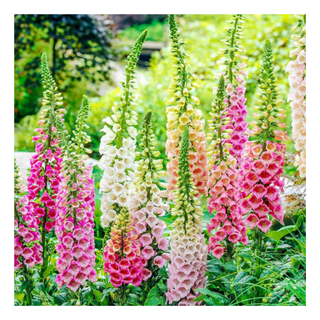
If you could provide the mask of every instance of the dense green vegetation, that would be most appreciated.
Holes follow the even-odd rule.
[[[237,247],[233,261],[228,261],[224,258],[218,260],[209,253],[207,269],[207,287],[199,290],[202,295],[196,299],[210,305],[306,305],[306,209],[295,208],[294,212],[287,212],[284,227],[275,222],[267,234],[262,253],[258,255],[257,246],[251,234],[248,246]],[[165,166],[167,159],[165,154],[166,130],[166,112],[165,103],[168,99],[167,89],[171,83],[173,69],[168,40],[168,30],[166,22],[153,21],[149,24],[135,25],[119,32],[113,49],[120,50],[120,57],[126,49],[126,42],[136,39],[142,30],[147,28],[150,32],[147,40],[165,42],[163,50],[153,53],[148,68],[139,68],[137,78],[137,90],[138,104],[135,111],[139,114],[139,124],[147,109],[153,112],[155,138]],[[264,40],[269,37],[273,47],[275,70],[278,79],[280,98],[285,102],[281,105],[286,111],[287,133],[291,136],[291,110],[287,100],[289,87],[285,68],[289,60],[289,53],[292,48],[290,37],[290,31],[295,22],[293,15],[247,15],[242,39],[248,74],[246,95],[248,112],[247,123],[252,120],[251,114],[256,102],[260,67]],[[224,68],[218,63],[223,54],[219,51],[225,45],[220,41],[225,38],[225,23],[230,17],[226,15],[180,15],[178,19],[190,65],[189,69],[198,76],[200,85],[196,92],[204,118],[208,121],[213,97],[213,88],[217,86],[219,80],[217,76]],[[30,276],[35,284],[32,289],[33,305],[115,305],[119,304],[116,294],[117,290],[107,281],[103,268],[102,250],[104,245],[104,232],[100,220],[101,197],[98,186],[103,172],[96,165],[93,172],[95,180],[95,198],[96,204],[95,219],[96,269],[100,270],[97,284],[89,283],[76,294],[64,287],[59,291],[55,282],[57,253],[53,250],[47,270],[47,280],[42,282],[38,270],[32,270]],[[98,89],[102,82],[91,84],[86,78],[86,74],[92,72],[92,64],[83,76],[76,76],[70,80],[62,67],[57,82],[67,101],[66,128],[74,128],[77,109],[85,92],[89,97],[90,107],[87,123],[89,127],[87,131],[93,141],[88,146],[93,152],[91,156],[95,159],[99,160],[99,145],[102,135],[103,119],[112,114],[111,107],[121,91],[119,84],[108,83],[108,90],[104,96],[98,96]],[[25,66],[36,63],[34,57],[40,58],[40,53],[50,46],[42,39],[37,41],[15,60],[15,113],[19,115],[15,128],[15,151],[34,151],[33,135],[39,119],[41,107],[41,88],[36,85],[32,88],[27,85],[36,69],[26,69]],[[161,280],[147,288],[128,286],[125,305],[165,305],[166,280],[169,274],[165,268],[160,271]],[[25,290],[29,280],[19,275],[15,282],[15,305],[26,305]],[[174,217],[168,214],[161,218],[167,226],[164,236],[168,236]],[[206,225],[211,218],[203,202],[204,216],[203,231],[207,241],[208,235]],[[296,174],[296,170],[289,161],[285,172],[290,178]],[[293,141],[289,140],[287,144],[289,154],[294,152]],[[52,238],[50,242],[54,248],[56,239]],[[40,27],[34,33],[43,32]],[[68,62],[67,69],[73,63]]]

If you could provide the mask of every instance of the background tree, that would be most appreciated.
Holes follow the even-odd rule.
[[[62,88],[75,81],[80,81],[84,76],[88,82],[95,83],[99,81],[108,80],[109,68],[107,62],[113,58],[111,46],[111,41],[113,34],[109,26],[102,23],[93,16],[80,14],[72,15],[41,15],[36,14],[32,15],[15,15],[15,65],[16,74],[15,99],[15,121],[18,122],[24,115],[37,113],[39,105],[34,104],[34,95],[39,96],[41,87],[37,76],[39,72],[38,67],[41,52],[46,51],[52,66],[52,73],[58,85]]]

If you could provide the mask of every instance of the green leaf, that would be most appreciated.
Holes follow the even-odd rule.
[[[192,300],[194,301],[205,301],[205,300],[207,296],[205,295],[201,295],[196,298]]]
[[[296,223],[296,230],[299,228],[304,221],[305,220],[305,216],[301,216],[303,215],[299,216],[299,217]]]
[[[235,278],[233,282],[233,285],[245,284],[249,282],[254,279],[254,277],[250,275],[246,272],[244,271],[242,271],[238,273]]]
[[[241,253],[238,253],[238,257],[241,257],[247,259],[252,259],[253,258],[251,254],[247,252],[242,252],[244,253],[239,252]]]
[[[306,257],[306,243],[297,238],[287,238],[288,240],[292,240],[298,242],[299,246],[300,244],[301,249],[301,253]]]
[[[306,249],[306,243],[297,238],[288,238],[291,240],[297,241],[302,248]]]
[[[211,291],[207,288],[199,288],[201,289],[196,289],[196,291],[199,291],[202,295],[209,296],[211,297],[215,304],[216,305],[225,305],[229,303],[230,303],[229,299],[227,298],[223,295],[219,293]],[[202,300],[197,300],[200,301]],[[196,299],[195,301],[197,301]],[[206,299],[205,300],[206,302]]]
[[[100,291],[96,290],[93,291],[93,292],[97,301],[100,302],[102,297],[102,293]]]
[[[109,299],[110,298],[106,297],[105,298],[101,300],[101,305],[104,306],[108,306]]]
[[[153,306],[164,305],[165,301],[165,296],[164,298],[163,293],[158,286],[159,285],[155,285],[150,291],[148,295],[144,305],[147,306]]]
[[[299,216],[299,217],[295,225],[285,226],[276,231],[271,231],[266,234],[268,237],[273,239],[278,242],[286,235],[292,232],[297,230],[303,222],[304,218],[303,216]]]
[[[202,223],[206,230],[206,224],[209,223],[212,217],[207,210],[203,210],[203,223]]]
[[[222,265],[221,266],[221,262],[217,262],[214,260],[210,260],[207,265],[207,269],[208,271],[213,273],[217,273],[219,274],[224,272],[224,269]]]
[[[177,218],[177,216],[167,215],[163,216],[159,216],[159,219],[165,222],[167,226],[170,226]]]
[[[24,297],[24,293],[18,293],[20,294],[16,293],[18,294],[14,294],[15,299],[19,300],[22,304]]]
[[[106,283],[105,286],[106,290],[105,288],[103,292],[109,293],[112,292],[114,292],[118,289],[116,288],[110,283]]]
[[[66,294],[62,294],[60,293],[53,297],[54,298],[54,302],[58,305],[60,306],[61,305],[65,302],[66,298]]]
[[[204,301],[207,306],[214,306],[216,305],[213,300],[212,297],[210,297],[206,295],[200,295],[200,296],[193,300],[194,301]]]
[[[43,277],[46,278],[47,278],[47,277],[54,269],[55,268],[54,265],[49,265],[45,270],[43,274]]]
[[[22,293],[24,289],[26,289],[30,284],[30,282],[28,281],[23,281],[20,288],[20,293]]]
[[[108,305],[109,297],[109,293],[111,292],[107,289],[105,289],[102,294],[101,300],[101,304],[104,305]]]
[[[227,271],[231,272],[232,273],[236,272],[237,271],[237,267],[232,263],[234,262],[230,262],[223,264],[223,266],[226,270]]]
[[[164,292],[166,292],[167,288],[165,284],[164,284],[162,280],[158,283],[158,285],[159,289]]]
[[[295,226],[285,226],[276,231],[271,231],[266,234],[268,237],[273,239],[278,242],[286,235],[294,231],[295,230]]]

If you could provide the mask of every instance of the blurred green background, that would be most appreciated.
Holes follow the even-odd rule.
[[[110,114],[112,105],[120,92],[119,81],[123,80],[125,59],[134,41],[142,30],[148,29],[149,33],[141,57],[137,73],[136,94],[138,105],[136,110],[141,117],[148,110],[153,110],[155,133],[162,156],[166,162],[165,152],[166,124],[165,102],[168,97],[167,89],[170,84],[173,68],[169,48],[169,32],[165,15],[15,15],[15,151],[34,151],[32,136],[35,129],[41,104],[42,89],[40,81],[39,64],[41,52],[46,51],[50,59],[50,63],[60,90],[62,91],[67,109],[66,123],[69,130],[73,127],[77,111],[80,105],[83,93],[90,97],[89,133],[92,139],[90,147],[93,151],[93,158],[99,159],[99,141],[102,135],[100,130],[103,126],[102,119]],[[276,72],[283,105],[287,112],[288,135],[291,136],[291,114],[287,98],[289,87],[285,68],[289,60],[289,52],[293,47],[290,38],[291,29],[295,23],[294,15],[246,15],[242,43],[247,60],[247,68],[248,74],[246,95],[248,112],[247,121],[251,120],[252,109],[255,104],[263,44],[266,38],[270,39],[273,45]],[[217,86],[218,79],[213,78],[215,74],[223,71],[223,66],[216,63],[223,56],[218,51],[225,46],[222,41],[226,36],[226,22],[230,19],[230,15],[178,15],[177,20],[180,26],[181,36],[186,42],[185,49],[189,56],[189,70],[199,76],[200,86],[195,94],[200,98],[202,111],[207,120],[213,95],[213,87]],[[294,152],[292,141],[288,140],[288,152]]]

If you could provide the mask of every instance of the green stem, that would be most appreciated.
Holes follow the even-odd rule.
[[[122,284],[119,289],[120,289],[119,292],[120,290],[119,295],[119,302],[120,306],[125,306],[126,300],[126,286],[127,286],[126,284]]]
[[[233,78],[233,76],[232,69],[233,65],[234,51],[232,51],[230,50],[230,58],[231,62],[229,64],[229,80],[232,85]],[[235,19],[234,27],[232,31],[231,39],[230,44],[230,49],[232,49],[233,49],[235,33],[236,33],[237,26],[239,18],[239,17]]]
[[[122,146],[122,140],[123,130],[125,122],[125,114],[127,110],[127,107],[129,103],[129,98],[130,80],[130,74],[126,76],[125,96],[125,104],[123,107],[121,119],[121,129],[118,135],[117,139],[117,143],[116,145],[118,149]]]
[[[264,131],[264,134],[262,147],[262,151],[263,153],[266,149],[266,143],[269,136],[270,127],[270,123],[269,118],[271,114],[271,110],[268,111],[267,124],[268,128]],[[268,97],[267,101],[267,105],[269,105],[271,103],[272,97],[272,93],[267,93],[267,97]],[[271,90],[271,86],[270,84],[270,88]]]
[[[222,142],[221,127],[221,126],[217,128],[218,132],[218,137],[220,140],[219,144],[220,156],[220,161],[223,161],[224,156],[223,151]],[[219,114],[221,114],[221,110],[219,110]]]
[[[260,279],[262,271],[261,264],[264,260],[264,259],[262,256],[264,252],[264,242],[263,238],[264,234],[256,228],[255,229],[255,275],[258,280]],[[258,288],[256,293],[256,297],[259,297],[260,300],[261,296],[261,288]]]
[[[42,230],[42,236],[43,256],[43,266],[42,264],[40,275],[43,281],[44,282],[45,282],[44,275],[44,271],[45,271],[47,267],[48,261],[46,253],[47,246],[46,239],[46,234],[45,225],[47,221],[48,209],[46,206],[45,210],[45,214],[43,219]],[[52,129],[54,114],[54,92],[52,93],[51,102],[51,112],[49,125],[48,132],[48,150],[51,146],[51,141]],[[44,176],[45,182],[44,192],[48,192],[48,179],[46,174],[46,172]],[[48,163],[48,159],[46,158],[44,165],[44,169],[45,171]]]
[[[260,234],[258,229],[256,227],[255,230],[255,260],[256,264],[255,265],[255,269],[256,277],[259,278],[260,276],[260,262],[259,258],[261,253],[260,250]]]
[[[20,219],[19,219],[19,215],[17,209],[17,204],[15,199],[14,201],[14,213],[15,219],[19,220],[18,221],[18,223]]]
[[[188,80],[188,75],[185,64],[184,64],[182,72],[181,82],[181,86],[180,90],[181,96],[182,98],[184,96],[183,92],[185,87],[187,86]],[[185,61],[181,52],[181,48],[180,44],[177,39],[177,41],[178,51],[177,51],[179,58],[178,62],[179,61]],[[184,112],[187,110],[188,98],[190,96],[185,96],[185,103],[182,109],[182,112]]]
[[[28,284],[25,289],[26,293],[26,301],[28,306],[31,306],[32,304],[32,294],[30,289],[31,281],[30,279],[29,281],[28,270],[24,262],[22,262],[24,275],[25,279],[28,283]]]
[[[145,146],[148,151],[147,153],[147,157],[149,161],[148,166],[148,171],[151,172],[152,172],[152,169],[151,164],[152,158],[150,152],[148,140],[148,135],[149,125],[150,124],[146,123],[145,140]],[[147,187],[147,197],[148,201],[151,201],[152,196],[151,191],[151,187]]]
[[[226,242],[227,255],[226,253],[226,261],[229,262],[231,261],[233,254],[233,247],[232,243],[228,240]]]

